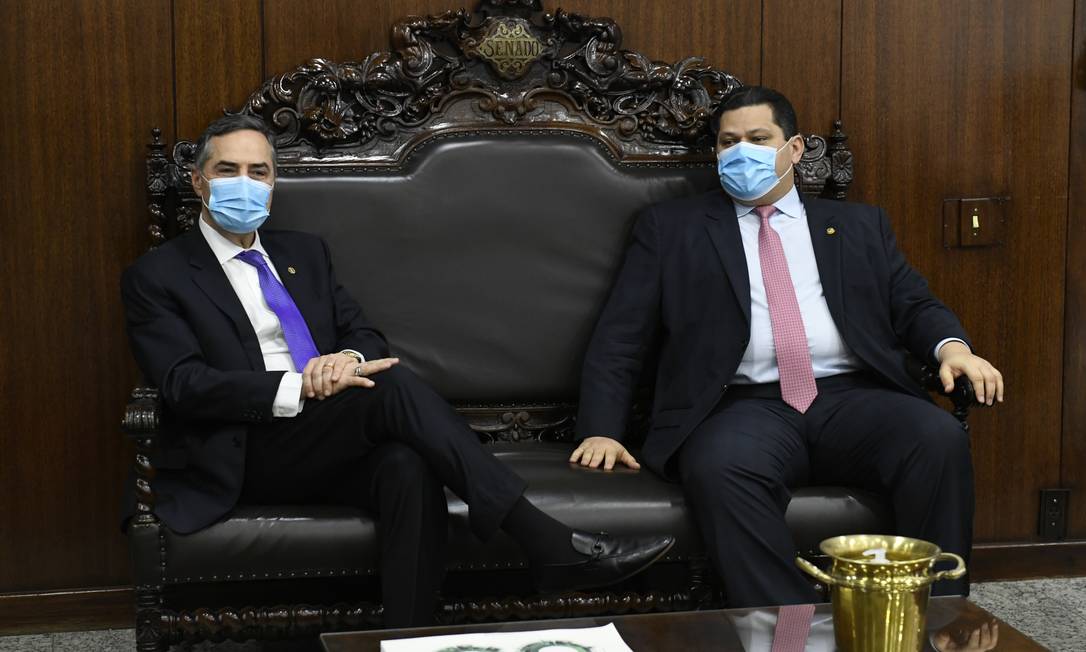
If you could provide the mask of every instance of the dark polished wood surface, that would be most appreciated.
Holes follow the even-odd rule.
[[[508,632],[553,629],[598,627],[613,623],[628,646],[637,652],[644,652],[711,649],[721,652],[746,652],[743,640],[751,640],[750,634],[741,634],[740,628],[746,625],[735,622],[737,618],[753,621],[750,617],[755,611],[763,612],[772,621],[775,617],[777,608],[755,610],[728,610],[621,616],[606,618],[586,618],[460,626],[322,634],[321,642],[326,652],[379,652],[381,640],[485,632]],[[1046,649],[976,605],[962,598],[935,598],[929,603],[928,618],[929,632],[945,631],[956,637],[993,621],[998,623],[998,644],[991,649],[997,652],[1038,652]],[[810,640],[832,640],[832,631],[827,627],[812,631]],[[831,604],[817,605],[815,620],[832,612]],[[757,640],[770,642],[773,636],[768,629],[759,634]],[[751,647],[750,652],[769,651],[767,646]]]
[[[0,634],[10,635],[106,629],[129,629],[133,628],[134,610],[133,590],[129,587],[47,592],[28,594],[0,594]]]
[[[1064,541],[1047,543],[1005,544],[993,543],[974,546],[969,569],[971,581],[977,582],[1033,579],[1051,577],[1086,576],[1086,541]]]
[[[1038,488],[1063,484],[1072,488],[1070,535],[1086,538],[1086,403],[1079,398],[1086,389],[1086,212],[1082,202],[1086,179],[1086,0],[873,3],[861,0],[796,3],[774,0],[668,3],[633,0],[547,0],[547,7],[612,16],[623,26],[625,46],[669,62],[695,53],[746,81],[774,84],[795,100],[803,129],[824,133],[840,112],[858,162],[852,199],[885,205],[907,255],[962,318],[981,352],[1007,372],[1008,404],[972,417],[977,471],[978,542],[1036,541]],[[0,85],[9,91],[0,143],[0,270],[6,283],[0,293],[0,593],[124,585],[129,581],[126,545],[116,526],[117,502],[132,453],[117,427],[128,392],[139,379],[127,349],[117,288],[120,270],[145,248],[144,144],[154,124],[167,136],[191,138],[224,107],[239,107],[262,80],[318,55],[341,61],[388,48],[389,27],[399,15],[440,12],[470,3],[457,0],[267,0],[156,2],[133,0],[6,0],[0,3]],[[1011,195],[1007,244],[999,249],[944,250],[939,225],[943,198]]]
[[[172,131],[173,117],[170,3],[104,0],[59,1],[7,0],[0,2],[0,85],[8,90],[0,136],[0,316],[0,593],[126,584],[129,576],[126,542],[118,527],[122,481],[134,453],[117,428],[136,374],[125,336],[117,279],[124,267],[147,247],[144,155],[147,128],[156,123]]]
[[[1086,539],[1086,400],[1081,400],[1086,393],[1086,263],[1086,181],[1086,0],[1076,0],[1074,28],[1074,54],[1072,67],[1070,155],[1067,191],[1069,196],[1066,265],[1067,278],[1063,359],[1064,369],[1063,435],[1061,461],[1061,486],[1073,488],[1069,511],[1068,538]]]
[[[785,92],[793,103],[801,122],[801,131],[817,133],[841,117],[840,97],[841,85],[841,17],[842,3],[838,0],[807,0],[803,2],[788,0],[765,0],[764,7],[762,78],[761,83]],[[845,122],[847,130],[852,127]]]
[[[222,115],[224,109],[235,110],[249,93],[264,80],[264,68],[261,53],[263,43],[262,0],[186,0],[173,3],[174,53],[176,132],[169,140],[175,143],[177,135],[198,135],[208,123]]]

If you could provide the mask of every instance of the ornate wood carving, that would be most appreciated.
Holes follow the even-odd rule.
[[[373,53],[360,61],[340,63],[315,58],[295,70],[271,79],[248,100],[242,111],[263,117],[276,132],[281,162],[361,160],[392,163],[401,157],[409,143],[447,125],[469,126],[506,125],[534,126],[562,123],[591,130],[624,156],[705,154],[712,148],[705,122],[720,99],[741,84],[732,74],[713,69],[697,56],[671,64],[652,61],[638,52],[622,49],[622,33],[615,21],[564,12],[545,13],[540,0],[524,3],[483,0],[472,13],[462,9],[428,17],[407,17],[392,28],[391,51]]]
[[[557,404],[511,405],[460,405],[455,408],[468,422],[470,426],[485,443],[501,441],[516,442],[527,440],[572,442],[574,435],[573,430],[575,422],[576,406],[572,404]]]
[[[138,387],[133,390],[130,401],[126,407],[122,427],[132,437],[136,444],[135,471],[136,495],[136,515],[131,522],[133,526],[155,525],[158,521],[153,512],[155,497],[152,486],[156,473],[151,460],[152,453],[159,423],[160,406],[157,389],[147,387]]]
[[[578,593],[563,595],[537,596],[457,601],[446,603],[439,613],[439,624],[458,624],[468,622],[483,622],[585,617],[600,615],[677,611],[691,608],[690,594],[650,591],[643,593],[632,592],[616,593]]]
[[[137,585],[135,589],[136,623],[136,635],[137,651],[142,652],[158,652],[167,650],[168,643],[164,635],[164,618],[162,608],[162,586]]]
[[[323,632],[375,629],[382,627],[383,607],[378,603],[365,602],[351,605],[287,605],[268,607],[232,607],[187,611],[157,610],[157,627],[140,620],[136,638],[140,650],[159,650],[170,644],[215,641],[275,640],[314,636]],[[642,592],[580,593],[560,595],[446,601],[436,614],[439,624],[582,617],[685,610],[695,606],[688,593]],[[145,597],[149,602],[154,597],[148,592]]]
[[[318,58],[266,82],[239,111],[261,117],[276,135],[278,161],[283,175],[337,172],[366,173],[400,170],[422,142],[450,135],[553,132],[579,133],[600,143],[617,165],[711,164],[714,157],[707,121],[724,96],[741,84],[738,79],[694,56],[672,64],[652,61],[638,52],[622,49],[621,28],[611,19],[544,11],[541,0],[524,1],[482,0],[474,11],[459,10],[428,17],[408,17],[393,26],[390,51],[372,53],[359,61],[340,63]],[[147,178],[152,246],[192,227],[201,205],[188,182],[195,144],[180,140],[168,155],[156,128],[149,146]],[[842,199],[852,177],[852,157],[838,121],[830,138],[807,136],[807,150],[797,167],[797,183],[803,192]]]
[[[159,637],[168,644],[203,641],[221,642],[226,640],[243,641],[252,639],[269,640],[299,638],[316,635],[323,632],[373,629],[381,627],[383,609],[380,604],[362,603],[355,605],[340,604],[325,606],[297,605],[211,609],[198,609],[191,611],[162,610],[160,618]]]

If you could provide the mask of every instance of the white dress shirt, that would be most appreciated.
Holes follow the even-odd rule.
[[[239,299],[253,327],[259,342],[266,370],[271,371],[284,371],[272,408],[273,417],[293,417],[300,413],[304,406],[304,400],[301,396],[302,376],[295,367],[277,315],[268,307],[260,287],[257,268],[235,257],[245,250],[218,233],[201,218],[199,222],[200,230],[222,268]],[[251,249],[259,252],[276,278],[281,282],[281,278],[267,253],[263,248],[257,231]]]
[[[769,220],[771,226],[779,235],[803,320],[815,379],[861,370],[864,366],[844,341],[831,315],[823,290],[811,239],[806,212],[796,189],[792,189],[773,205],[779,210]],[[749,343],[732,380],[736,384],[749,384],[779,382],[779,376],[767,299],[760,265],[758,237],[762,222],[753,207],[735,203],[748,271],[751,297],[751,323]],[[956,338],[947,338],[936,344],[935,355],[948,341],[962,341]]]

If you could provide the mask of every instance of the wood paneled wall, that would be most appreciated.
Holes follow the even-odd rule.
[[[1074,31],[1074,50],[1072,70],[1070,147],[1068,189],[1068,237],[1066,261],[1066,289],[1064,353],[1064,390],[1061,471],[1062,484],[1073,489],[1070,511],[1069,537],[1086,539],[1086,457],[1086,400],[1081,400],[1086,394],[1086,0],[1076,0]]]
[[[965,322],[979,351],[1006,372],[1008,403],[973,417],[978,499],[978,541],[1030,541],[1036,538],[1038,489],[1055,485],[1073,488],[1071,534],[1086,539],[1086,404],[1079,398],[1086,389],[1086,273],[1079,261],[1086,252],[1086,44],[1086,0],[1037,1],[843,0],[699,0],[681,4],[636,0],[567,0],[563,9],[618,19],[628,47],[669,62],[696,53],[748,82],[771,84],[793,97],[803,129],[823,133],[841,116],[857,159],[853,198],[886,206],[906,254]],[[127,391],[139,378],[127,350],[117,289],[118,273],[147,246],[143,148],[151,125],[162,127],[167,139],[192,138],[225,107],[237,107],[263,80],[316,56],[345,61],[388,48],[389,27],[398,16],[458,8],[460,0],[7,0],[0,4],[0,88],[8,89],[8,115],[0,132],[0,302],[0,593],[127,584],[126,543],[117,530],[117,503],[131,452],[117,429]],[[946,250],[940,241],[943,198],[1005,195],[1012,197],[1006,244],[1000,248]]]

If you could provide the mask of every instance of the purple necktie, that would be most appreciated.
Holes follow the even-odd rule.
[[[778,366],[783,401],[799,412],[805,413],[818,394],[804,324],[780,237],[770,224],[768,219],[778,211],[773,205],[767,205],[754,208],[761,222],[758,238],[760,263],[770,316],[771,326]]]
[[[275,276],[259,251],[250,249],[237,254],[236,258],[256,268],[262,293],[267,305],[278,317],[288,347],[297,372],[302,372],[309,360],[320,356],[305,321],[288,292]]]

